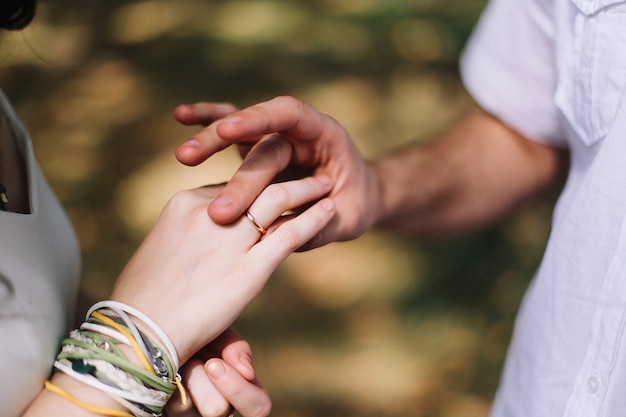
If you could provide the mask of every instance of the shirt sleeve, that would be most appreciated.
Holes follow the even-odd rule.
[[[557,84],[557,67],[554,49],[555,23],[553,17],[553,2],[544,0],[492,0],[485,9],[461,57],[461,76],[465,87],[483,109],[518,131],[529,139],[555,147],[567,147],[560,111],[553,100]]]

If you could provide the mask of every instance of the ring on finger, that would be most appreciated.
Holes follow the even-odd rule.
[[[265,235],[267,233],[267,229],[260,224],[248,210],[246,213],[246,217],[251,221],[254,226],[261,234],[261,235]]]

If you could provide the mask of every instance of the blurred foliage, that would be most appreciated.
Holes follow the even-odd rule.
[[[31,130],[41,165],[71,216],[84,250],[84,298],[105,298],[114,279],[171,194],[178,189],[228,179],[239,162],[234,152],[225,152],[198,168],[180,167],[173,158],[173,148],[199,129],[177,125],[170,113],[176,104],[197,101],[229,101],[242,106],[283,94],[296,95],[335,117],[347,127],[365,157],[372,158],[433,135],[474,105],[460,86],[457,68],[459,54],[484,5],[483,0],[241,0],[237,1],[165,0],[93,0],[86,2],[42,1],[37,19],[25,32],[2,35],[0,46],[0,83]],[[550,202],[540,200],[499,225],[466,236],[420,240],[371,233],[353,242],[336,244],[289,258],[236,326],[253,344],[260,379],[274,397],[274,416],[486,416],[496,387],[517,306],[539,259],[549,231]]]

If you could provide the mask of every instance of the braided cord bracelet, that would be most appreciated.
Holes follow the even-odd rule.
[[[141,312],[125,304],[113,301],[104,301],[96,304],[88,311],[85,322],[62,342],[62,347],[54,365],[56,369],[81,382],[107,394],[130,412],[106,409],[87,404],[75,398],[50,382],[46,381],[46,388],[79,406],[95,413],[107,416],[157,417],[162,415],[163,409],[168,400],[178,387],[184,404],[188,401],[178,373],[179,361],[174,346],[161,328]],[[136,359],[132,362],[125,353],[130,349]]]
[[[113,301],[102,301],[93,305],[87,314],[89,315],[94,311],[103,308],[118,309],[127,313],[137,318],[152,330],[161,341],[167,351],[168,355],[173,361],[174,366],[177,370],[179,367],[178,356],[174,346],[162,329],[147,316],[136,309],[119,302]]]

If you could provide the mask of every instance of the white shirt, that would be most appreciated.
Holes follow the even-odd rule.
[[[71,225],[40,171],[34,157],[29,136],[15,115],[5,96],[0,91],[0,109],[8,115],[26,160],[31,207],[31,215],[0,211],[0,368],[4,376],[0,379],[0,414],[4,417],[17,417],[43,388],[43,383],[49,375],[62,338],[66,335],[73,315],[80,270],[79,248]]]
[[[626,416],[626,221],[626,102],[623,98],[626,85],[626,0],[493,0],[485,11],[462,59],[463,79],[468,89],[483,107],[533,140],[570,149],[571,165],[567,183],[555,209],[552,231],[544,258],[521,306],[503,375],[492,412],[492,416],[549,417],[559,416],[610,417]]]

